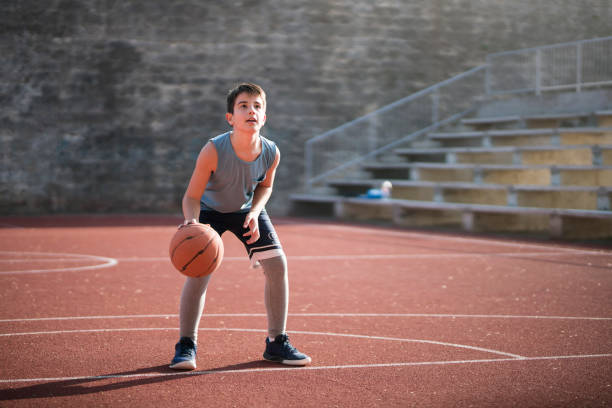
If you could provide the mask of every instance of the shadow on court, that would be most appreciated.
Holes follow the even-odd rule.
[[[183,372],[170,369],[167,364],[130,371],[87,377],[40,383],[11,389],[0,390],[0,401],[23,400],[41,398],[62,397],[91,394],[176,380],[195,376],[215,374],[221,372],[227,373],[233,371],[273,369],[280,366],[259,360],[226,366],[204,371],[187,371]]]

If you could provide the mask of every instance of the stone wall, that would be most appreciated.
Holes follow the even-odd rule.
[[[0,69],[0,214],[30,214],[64,212],[180,212],[180,200],[198,152],[207,139],[228,129],[224,120],[226,91],[238,81],[247,80],[262,84],[268,93],[268,121],[264,133],[279,144],[283,157],[277,176],[276,191],[268,207],[273,215],[286,212],[288,194],[299,189],[303,181],[303,144],[308,138],[449,77],[483,63],[486,53],[611,35],[612,7],[609,0],[328,0],[262,1],[146,0],[136,1],[102,0],[11,0],[0,3],[0,51],[4,59]]]

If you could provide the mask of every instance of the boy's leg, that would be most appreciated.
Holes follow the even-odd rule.
[[[265,290],[265,303],[267,312],[268,324],[268,337],[266,340],[266,349],[263,356],[267,360],[290,365],[301,366],[309,364],[312,361],[310,357],[300,352],[292,346],[286,333],[286,325],[288,305],[288,283],[287,264],[285,254],[271,258],[266,258],[259,261],[264,270],[266,279]]]
[[[273,258],[260,259],[259,261],[264,270],[264,274],[266,277],[265,300],[268,319],[268,337],[266,340],[266,349],[263,356],[267,360],[289,365],[302,366],[310,364],[311,358],[305,354],[300,352],[294,347],[291,344],[285,330],[287,323],[287,312],[289,301],[289,281],[287,277],[287,259],[284,254]]]
[[[200,278],[187,278],[182,291],[180,303],[180,337],[179,341],[175,346],[175,354],[170,364],[170,368],[182,370],[192,370],[196,368],[197,336],[198,327],[204,306],[207,286],[211,275]]]
[[[180,337],[188,337],[197,343],[197,335],[199,323],[201,318],[205,303],[206,291],[211,275],[198,278],[194,278],[188,277],[183,287],[180,300],[180,310],[179,314],[180,320]]]
[[[276,336],[285,333],[288,307],[288,283],[287,260],[273,225],[266,211],[262,211],[258,218],[260,236],[258,240],[251,244],[246,244],[247,238],[242,235],[247,231],[243,226],[244,215],[239,214],[231,231],[243,242],[248,253],[253,268],[262,267],[266,280],[264,298],[268,321],[268,336],[273,341]]]
[[[188,337],[197,343],[197,333],[200,320],[204,309],[207,286],[212,275],[208,275],[200,278],[194,278],[188,277],[183,287],[180,300],[180,310],[179,314],[180,320],[180,337]],[[227,228],[224,221],[222,214],[212,211],[201,211],[200,215],[199,222],[204,224],[208,224],[221,236]]]
[[[260,262],[263,268],[266,279],[265,284],[265,304],[267,313],[268,327],[268,336],[272,341],[279,335],[285,333],[287,317],[289,292],[288,283],[287,263],[285,255],[272,258],[262,259]]]
[[[206,291],[211,275],[199,278],[187,278],[183,287],[180,300],[180,309],[179,313],[180,327],[180,337],[179,341],[175,346],[175,355],[170,365],[170,368],[179,369],[196,369],[196,359],[198,328],[205,304]],[[201,211],[199,222],[205,224],[209,224],[221,236],[226,229],[224,221],[219,214],[213,211]]]
[[[263,211],[259,217],[260,240],[252,244],[246,244],[246,239],[241,235],[246,231],[242,228],[234,233],[245,245],[253,266],[262,266],[266,277],[265,292],[265,299],[268,321],[268,336],[266,340],[266,348],[263,355],[266,360],[290,365],[303,366],[311,363],[311,358],[300,352],[292,346],[286,333],[286,326],[289,292],[288,283],[287,260],[274,228],[267,214]]]
[[[266,337],[266,349],[263,355],[266,360],[285,364],[302,366],[311,363],[311,358],[295,349],[291,344],[285,330],[288,305],[288,285],[286,257],[274,228],[266,212],[262,211],[258,218],[260,237],[255,243],[247,244],[248,238],[243,235],[248,230],[243,225],[246,214],[240,213],[232,213],[232,225],[229,229],[244,245],[247,251],[253,268],[263,266],[266,279],[265,298],[268,320],[268,330],[269,336]]]

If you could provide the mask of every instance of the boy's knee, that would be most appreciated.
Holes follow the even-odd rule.
[[[283,253],[283,255],[271,258],[259,260],[262,266],[264,274],[268,277],[286,276],[287,272],[287,262],[286,257]]]

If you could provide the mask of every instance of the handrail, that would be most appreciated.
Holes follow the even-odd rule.
[[[332,175],[401,144],[414,139],[449,122],[450,117],[456,119],[473,109],[485,98],[502,94],[533,92],[537,94],[550,90],[573,90],[579,93],[584,87],[605,86],[612,85],[612,74],[609,69],[601,70],[599,65],[607,67],[612,63],[612,36],[487,54],[486,64],[476,67],[398,100],[311,138],[304,143],[306,188]],[[386,125],[398,116],[403,116],[402,128]],[[457,96],[452,89],[455,84],[463,84],[463,94]],[[475,94],[465,94],[465,88]],[[600,47],[610,47],[601,52]],[[385,114],[395,114],[385,119]]]
[[[363,121],[371,117],[388,111],[407,102],[411,101],[419,97],[429,93],[443,86],[451,83],[473,73],[486,68],[485,64],[464,72],[441,82],[435,84],[429,87],[398,100],[350,121],[316,136],[306,141],[307,144],[313,142],[330,134],[332,134],[349,126]]]
[[[608,67],[612,64],[612,36],[599,38],[555,44],[489,54],[486,58],[487,72],[486,87],[488,95],[495,95],[534,92],[539,96],[543,91],[562,90],[574,90],[579,93],[584,87],[594,87],[612,85],[612,76]]]
[[[603,41],[612,40],[612,36],[604,37],[585,40],[580,40],[555,44],[524,48],[523,49],[504,51],[495,53],[491,53],[486,56],[489,57],[493,57],[516,53],[520,52],[535,51],[539,49],[547,49],[558,48],[567,46],[576,45],[580,43],[591,42],[596,42]]]

